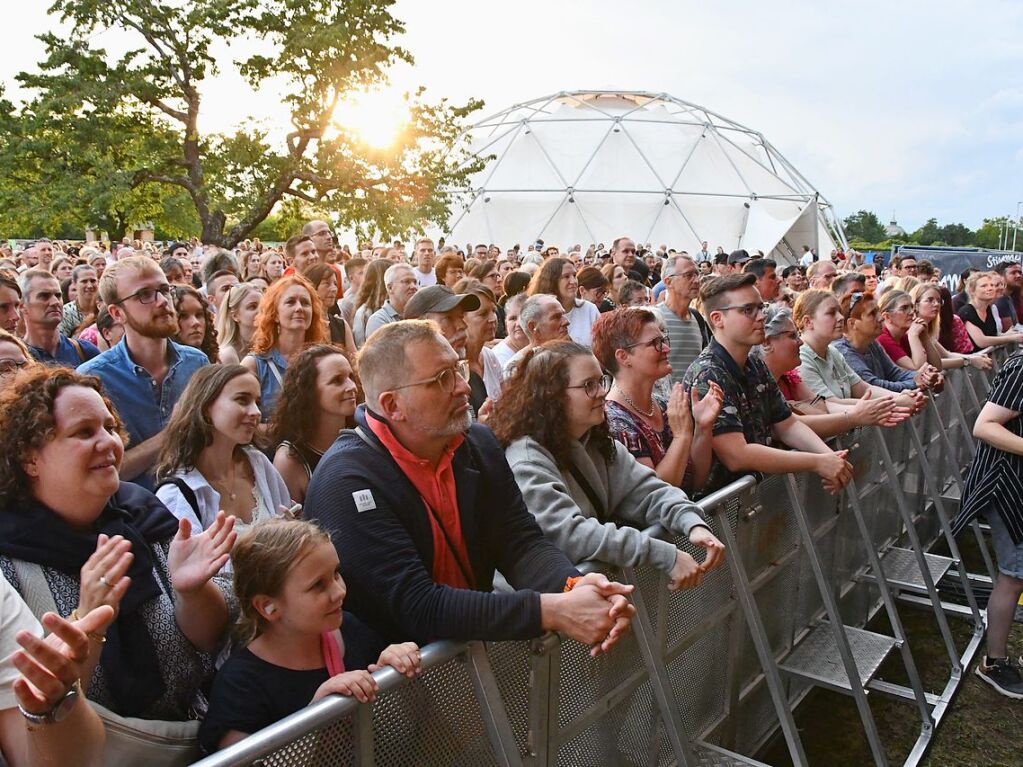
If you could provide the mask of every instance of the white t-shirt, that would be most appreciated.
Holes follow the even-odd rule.
[[[572,340],[577,343],[588,347],[592,346],[592,326],[599,317],[599,311],[593,303],[582,299],[576,299],[573,308],[565,314],[569,322],[569,334]]]
[[[413,272],[416,277],[419,288],[425,288],[437,284],[437,278],[434,270],[432,269],[428,272],[422,272],[418,267],[414,267]]]
[[[806,251],[800,259],[800,265],[806,267],[813,263],[813,255],[811,251]]]
[[[19,703],[13,691],[13,683],[20,676],[20,672],[11,661],[12,654],[20,648],[15,639],[16,634],[22,630],[27,630],[39,636],[43,636],[43,630],[40,624],[21,597],[0,573],[0,711],[16,707]]]

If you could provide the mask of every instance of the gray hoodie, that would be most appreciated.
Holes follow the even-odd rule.
[[[653,565],[669,573],[676,561],[677,549],[673,544],[647,535],[640,530],[611,522],[601,523],[585,492],[567,469],[561,470],[550,452],[530,437],[523,437],[508,445],[506,455],[526,504],[547,537],[575,563],[593,559],[621,566]],[[659,479],[653,470],[640,463],[617,441],[612,441],[616,457],[609,463],[589,440],[587,434],[582,441],[572,441],[571,459],[603,503],[606,516],[646,527],[657,523],[674,533],[688,536],[693,527],[706,524],[698,513],[698,509],[682,490]]]

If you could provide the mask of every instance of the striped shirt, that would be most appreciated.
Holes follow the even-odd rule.
[[[671,368],[670,378],[672,384],[682,382],[686,372],[694,360],[699,356],[705,345],[703,334],[694,312],[691,308],[688,319],[683,319],[663,303],[652,308],[663,319],[668,337],[670,341],[669,360]]]
[[[976,455],[967,473],[959,512],[953,522],[953,533],[957,535],[980,513],[998,512],[1016,546],[1023,544],[1023,456],[998,449],[978,439]],[[1023,352],[1017,352],[1005,362],[995,377],[987,401],[1017,413],[1004,425],[1015,437],[1023,437],[1023,363]]]

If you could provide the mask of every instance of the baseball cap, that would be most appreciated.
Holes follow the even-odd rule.
[[[480,308],[480,301],[477,296],[470,294],[456,294],[448,287],[441,285],[436,285],[418,290],[406,304],[403,319],[417,319],[428,313],[441,313],[449,311],[459,306],[465,311],[474,311]]]
[[[750,257],[747,251],[743,249],[739,249],[730,253],[726,262],[731,265],[743,263],[750,260]]]

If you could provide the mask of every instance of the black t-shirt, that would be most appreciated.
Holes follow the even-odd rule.
[[[1013,299],[1009,296],[1003,295],[994,302],[999,312],[1000,316],[1003,320],[1009,319],[1011,326],[1017,324],[1019,321]]]
[[[982,321],[978,315],[976,307],[969,302],[957,311],[958,316],[965,322],[971,323],[981,329],[986,336],[994,336],[998,335],[1000,331],[995,322],[993,313],[989,306],[986,320]],[[979,351],[981,347],[972,342],[972,337],[970,342],[973,343],[973,351]]]
[[[470,372],[469,382],[470,390],[470,403],[473,409],[477,414],[488,397],[485,383],[481,377],[474,372]]]
[[[199,742],[207,754],[218,750],[220,740],[230,730],[252,734],[309,705],[316,691],[329,677],[326,667],[309,670],[293,670],[274,665],[259,658],[245,647],[233,653],[214,678],[208,712],[200,727]],[[343,612],[342,634],[345,645],[344,663],[346,671],[365,669],[377,660],[384,644],[377,634],[348,612]]]
[[[646,264],[641,259],[637,257],[632,267],[628,272],[628,276],[632,279],[644,285],[649,285],[649,281],[650,271]]]

